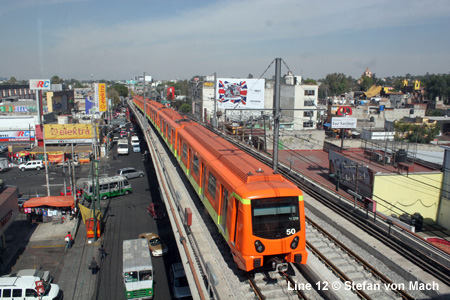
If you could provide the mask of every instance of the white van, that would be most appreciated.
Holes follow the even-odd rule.
[[[36,289],[36,282],[42,280],[38,277],[32,276],[21,276],[19,277],[0,277],[0,291],[1,299],[31,299],[54,300],[59,300],[63,298],[63,293],[57,284],[50,284],[43,281],[43,286],[45,290],[41,297],[42,298],[38,298],[38,293]]]
[[[139,140],[138,136],[132,136],[131,139],[131,144],[134,148],[135,145],[139,146]]]
[[[120,155],[128,155],[129,151],[128,146],[128,140],[126,139],[119,139],[117,147],[117,153]]]

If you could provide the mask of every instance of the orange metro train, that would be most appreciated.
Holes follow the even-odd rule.
[[[146,100],[146,116],[158,131],[173,154],[222,235],[228,244],[235,262],[240,269],[248,271],[267,265],[278,271],[286,271],[289,262],[305,264],[307,259],[307,252],[305,248],[305,222],[303,194],[299,188],[279,174],[274,174],[273,169],[247,154],[234,145],[197,123],[184,117],[174,110],[166,107],[162,103]],[[144,98],[136,95],[132,101],[140,111],[144,110]]]

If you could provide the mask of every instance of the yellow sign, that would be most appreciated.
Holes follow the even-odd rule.
[[[99,102],[99,111],[103,112],[107,110],[106,95],[106,88],[104,83],[100,83],[102,84],[98,84]]]
[[[204,82],[203,85],[204,83],[204,87],[213,87],[214,85],[214,83],[210,82]]]
[[[50,125],[44,125],[45,139],[48,140],[54,139],[58,140],[75,139],[93,139],[93,129],[91,124],[52,124]]]

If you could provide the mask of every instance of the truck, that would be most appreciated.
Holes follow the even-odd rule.
[[[129,151],[128,146],[128,140],[126,139],[119,139],[117,147],[117,153],[120,155],[128,155]]]

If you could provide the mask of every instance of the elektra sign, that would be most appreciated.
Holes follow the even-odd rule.
[[[51,88],[51,83],[50,79],[39,79],[31,80],[30,78],[29,82],[30,90],[50,90]]]

